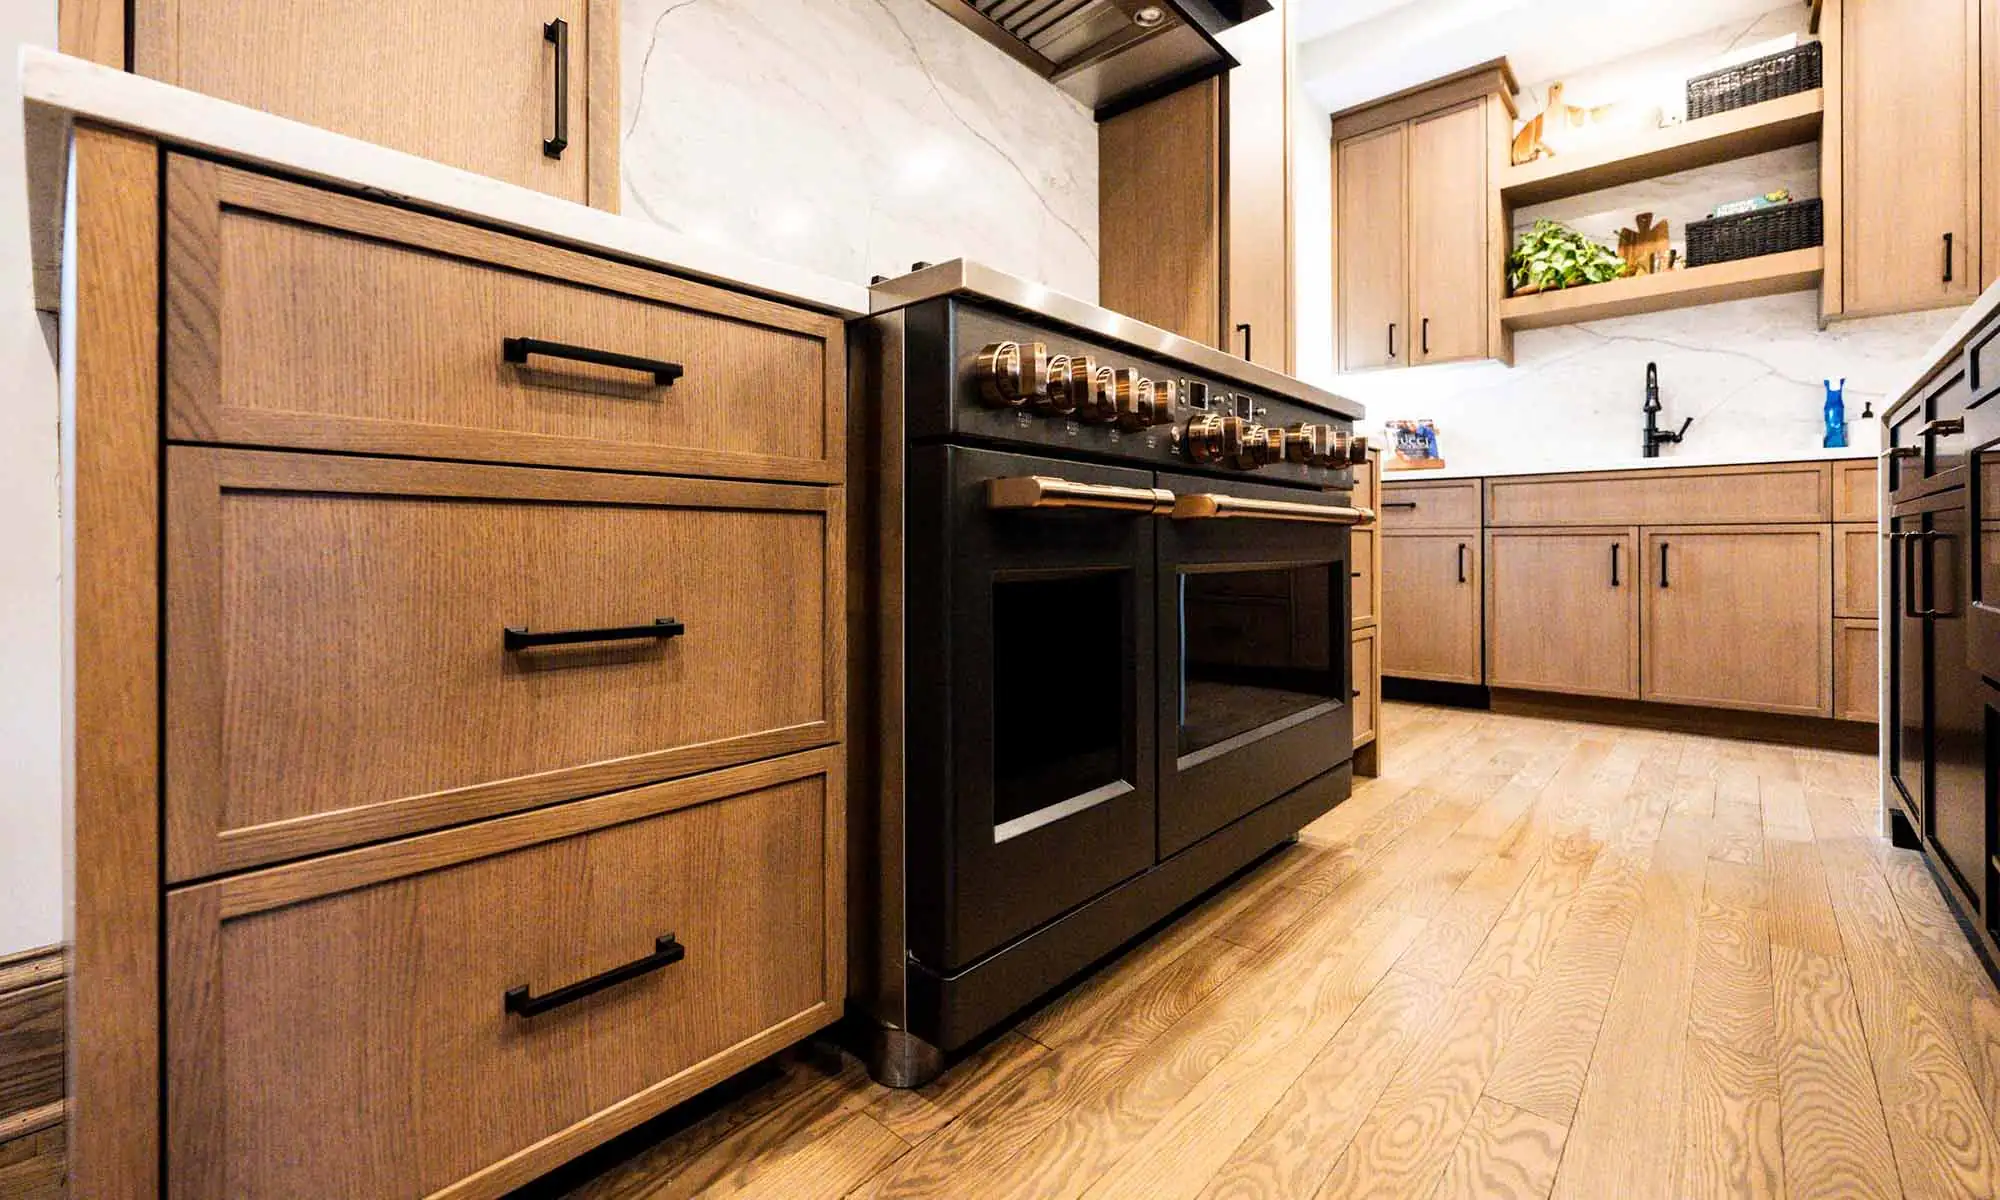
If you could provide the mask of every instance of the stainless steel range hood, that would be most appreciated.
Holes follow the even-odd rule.
[[[1269,0],[931,0],[934,4],[1104,117],[1122,106],[1231,69],[1237,62],[1215,41],[1215,33],[1272,10]]]

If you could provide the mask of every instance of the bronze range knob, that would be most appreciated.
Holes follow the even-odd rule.
[[[1088,405],[1082,407],[1081,415],[1084,419],[1099,423],[1119,422],[1128,410],[1136,411],[1140,377],[1136,369],[1104,367],[1098,369]]]
[[[1236,418],[1210,414],[1191,418],[1175,439],[1182,454],[1189,462],[1201,465],[1212,465],[1224,462],[1232,440],[1240,442],[1240,422]],[[1235,426],[1234,439],[1228,436],[1231,424]]]
[[[1334,431],[1328,426],[1309,423],[1301,423],[1291,427],[1285,434],[1284,457],[1288,461],[1317,466],[1326,465],[1333,448]]]
[[[1175,411],[1179,402],[1179,391],[1177,383],[1173,380],[1161,380],[1152,382],[1152,410],[1149,423],[1153,425],[1173,424],[1176,418]]]
[[[975,364],[975,374],[982,401],[991,408],[1017,408],[1033,393],[1024,391],[1023,352],[1021,345],[1013,341],[1000,341],[987,344],[978,354]]]
[[[1069,416],[1089,402],[1097,373],[1095,360],[1087,355],[1057,355],[1050,359],[1048,386],[1036,406],[1043,411],[1060,416]]]
[[[1157,383],[1149,379],[1139,378],[1129,407],[1121,407],[1117,417],[1120,427],[1129,431],[1143,430],[1157,423],[1156,412]]]
[[[1368,440],[1365,436],[1348,436],[1348,449],[1347,461],[1348,465],[1359,467],[1367,465],[1369,445]]]

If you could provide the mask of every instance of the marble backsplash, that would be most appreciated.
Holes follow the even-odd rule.
[[[971,257],[1092,301],[1097,295],[1097,132],[1089,111],[924,0],[625,0],[622,6],[622,205],[625,215],[857,283],[906,271],[912,262]]]
[[[1646,363],[1658,363],[1663,406],[1660,425],[1676,429],[1687,416],[1695,418],[1683,445],[1665,447],[1663,457],[1742,461],[1807,452],[1821,445],[1824,378],[1845,379],[1850,444],[1875,449],[1880,437],[1874,422],[1860,419],[1867,404],[1878,414],[1911,363],[1923,355],[1963,309],[1837,322],[1824,331],[1817,329],[1817,292],[1805,292],[1517,333],[1515,367],[1485,362],[1342,375],[1332,386],[1368,407],[1367,428],[1377,433],[1388,419],[1434,419],[1449,467],[1485,473],[1618,461],[1639,457]]]

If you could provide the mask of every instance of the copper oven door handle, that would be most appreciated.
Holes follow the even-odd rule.
[[[1046,476],[997,477],[987,481],[987,508],[998,511],[1073,508],[1148,514],[1167,514],[1175,511],[1176,496],[1168,490],[1087,483]]]
[[[1218,494],[1193,494],[1180,496],[1174,500],[1172,515],[1176,520],[1239,518],[1349,525],[1373,525],[1377,516],[1373,510],[1359,507],[1320,505],[1299,502],[1256,499]]]

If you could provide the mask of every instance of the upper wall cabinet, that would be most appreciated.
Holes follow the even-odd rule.
[[[1099,128],[1100,303],[1126,314],[1283,372],[1293,367],[1292,288],[1289,4],[1280,0],[1271,12],[1236,26],[1217,36],[1239,65],[1228,72],[1102,119]]]
[[[1506,336],[1497,323],[1498,288],[1493,265],[1504,241],[1497,198],[1490,184],[1496,155],[1505,147],[1514,112],[1514,80],[1503,59],[1333,117],[1338,365],[1344,372],[1511,355]]]
[[[1827,73],[1840,96],[1828,105],[1829,119],[1840,121],[1839,151],[1823,158],[1823,189],[1839,197],[1838,213],[1827,212],[1829,233],[1839,230],[1839,271],[1829,270],[1824,292],[1827,315],[1864,316],[1969,303],[1998,264],[1982,264],[1981,161],[1980,0],[1828,0],[1821,13],[1821,37],[1838,52],[1839,74]]]
[[[244,3],[239,0],[128,0],[65,0],[65,7],[106,9],[104,22],[76,22],[74,29],[99,28],[130,13],[128,58],[134,71],[165,82],[582,203],[615,210],[618,199],[618,0],[349,0],[341,4]],[[63,46],[106,58],[110,40],[99,36],[97,46]]]

